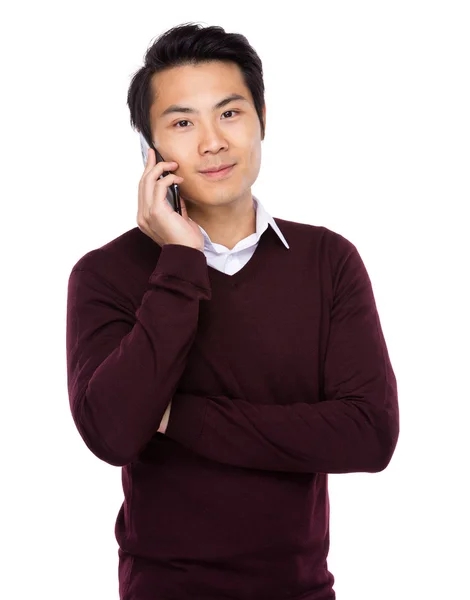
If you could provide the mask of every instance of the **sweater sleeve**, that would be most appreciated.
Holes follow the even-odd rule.
[[[293,472],[326,473],[377,472],[386,468],[394,452],[399,432],[399,416],[396,380],[384,338],[369,276],[357,249],[353,245],[353,250],[342,263],[335,288],[330,316],[330,328],[324,368],[324,398],[319,402],[309,402],[304,397],[291,404],[272,404],[265,398],[244,399],[224,396],[203,397],[199,395],[176,393],[173,399],[166,435],[209,459],[246,468]]]
[[[206,259],[203,253],[196,249],[181,245],[163,245],[156,268],[151,275],[140,305],[136,311],[129,299],[108,276],[107,269],[103,264],[101,250],[91,252],[93,260],[80,260],[72,270],[68,281],[66,342],[68,394],[71,411],[76,426],[87,447],[99,458],[112,465],[121,466],[133,461],[155,433],[186,365],[187,357],[196,334],[200,299],[210,299],[211,295]]]

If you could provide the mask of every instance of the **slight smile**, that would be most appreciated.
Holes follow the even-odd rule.
[[[209,179],[213,180],[217,180],[225,178],[229,176],[233,170],[233,169],[235,165],[226,168],[218,171],[208,172],[200,172],[200,174]]]

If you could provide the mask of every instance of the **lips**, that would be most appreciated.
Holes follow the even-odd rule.
[[[200,172],[202,173],[212,173],[220,171],[232,166],[234,165],[232,164],[223,164],[216,167],[208,169],[210,170],[204,170]]]
[[[230,177],[234,169],[235,165],[229,165],[228,167],[215,171],[201,172],[201,175],[207,180],[217,181],[224,180]]]

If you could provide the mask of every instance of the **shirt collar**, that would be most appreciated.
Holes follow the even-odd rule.
[[[256,229],[257,241],[262,233],[266,230],[268,225],[272,227],[287,249],[289,249],[289,246],[284,236],[280,230],[274,219],[266,210],[258,198],[253,195],[253,201],[255,206],[256,214]]]
[[[242,244],[243,248],[250,246],[258,242],[262,234],[267,228],[270,225],[288,250],[289,246],[285,238],[274,219],[267,211],[257,197],[252,195],[254,207],[256,212],[256,232],[238,243],[233,250],[242,248],[238,248],[238,244]],[[206,231],[199,225],[198,225],[205,239],[205,249],[210,248],[218,253],[219,252],[218,248],[223,248],[222,244],[213,243],[210,239]]]

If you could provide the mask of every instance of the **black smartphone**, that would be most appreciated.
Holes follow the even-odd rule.
[[[178,214],[182,215],[179,188],[178,184],[175,183],[170,185],[168,189],[167,198],[166,196],[167,201],[170,205]],[[155,151],[157,163],[165,160],[154,146],[153,143],[149,146],[149,144],[142,133],[139,131],[140,142],[143,161],[145,166],[147,161],[148,149],[150,147]],[[166,176],[170,174],[168,171],[164,171],[161,176],[162,177]]]

